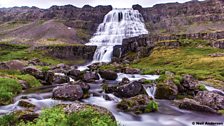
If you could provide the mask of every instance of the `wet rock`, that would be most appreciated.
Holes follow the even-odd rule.
[[[26,108],[35,108],[36,106],[30,102],[26,100],[20,100],[18,104],[18,106],[20,106]]]
[[[88,68],[92,71],[98,70],[99,68],[102,64],[100,63],[94,63],[88,66]]]
[[[186,98],[180,103],[179,108],[184,109],[196,111],[202,112],[215,113],[217,113],[215,112],[217,111],[212,108],[205,105],[201,105],[200,102],[196,101],[197,100],[191,99]]]
[[[194,99],[199,102],[203,105],[206,105],[212,108],[213,109],[217,110],[221,110],[224,109],[224,96],[223,96],[219,94],[214,92],[205,91],[202,91],[198,92],[196,96],[195,95]]]
[[[100,72],[99,73],[102,78],[108,80],[116,80],[118,76],[117,73],[110,70],[100,70]]]
[[[59,84],[68,83],[70,81],[69,77],[63,74],[57,74],[51,71],[48,71],[46,74],[46,78],[45,79],[48,84]]]
[[[140,74],[141,73],[140,69],[133,68],[129,68],[127,67],[123,69],[122,68],[122,72],[128,74]]]
[[[27,74],[29,74],[37,78],[38,79],[44,79],[45,77],[44,78],[44,73],[35,67],[33,66],[29,66],[24,68],[23,69],[22,71]]]
[[[130,80],[127,78],[125,76],[119,84],[121,84],[121,85],[130,83]]]
[[[81,72],[80,70],[75,69],[71,69],[68,73],[68,75],[73,77],[73,78],[77,80],[77,79],[81,78],[82,73]]]
[[[158,107],[157,109],[158,106],[152,107],[150,106],[149,108],[148,103],[149,105],[150,101],[152,101],[152,98],[147,95],[137,95],[137,96],[129,98],[123,99],[122,100],[122,101],[117,104],[117,108],[118,108],[126,112],[133,112],[137,114],[145,113],[150,112],[157,111]]]
[[[92,72],[86,71],[88,72],[84,73],[83,77],[83,81],[88,82],[95,82],[95,80],[99,80],[99,77],[96,72]]]
[[[176,85],[174,84],[172,80],[166,80],[166,83],[164,84],[158,84],[157,86],[156,95],[155,93],[155,98],[160,99],[167,99],[171,100],[175,99],[178,93],[178,89]]]
[[[70,85],[77,85],[81,86],[82,89],[84,93],[88,93],[88,92],[90,88],[90,87],[87,83],[79,81],[77,82],[69,82]]]
[[[69,66],[65,64],[59,64],[57,65],[50,70],[53,71],[55,73],[62,73],[67,74],[70,69],[70,66]]]
[[[186,89],[190,90],[194,90],[195,89],[197,84],[198,84],[198,81],[191,75],[184,75],[183,80],[183,84],[182,84]]]
[[[116,86],[108,87],[105,89],[106,93],[112,93],[116,96],[122,98],[129,98],[137,95],[142,93],[143,91],[143,86],[137,81],[133,81],[135,82],[132,82],[128,84],[120,85]]]
[[[65,85],[63,86],[59,86],[53,89],[53,92],[52,97],[56,99],[64,100],[68,100],[73,101],[81,99],[83,96],[83,91],[81,87],[82,86],[76,85]]]
[[[39,117],[39,114],[36,113],[31,110],[20,110],[13,112],[17,119],[18,117],[18,120],[21,120],[25,122],[32,121],[33,121]]]

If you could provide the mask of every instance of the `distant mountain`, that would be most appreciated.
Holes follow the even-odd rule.
[[[35,45],[55,44],[72,43],[77,43],[82,44],[87,42],[96,30],[98,25],[102,22],[105,15],[111,10],[112,10],[112,6],[102,6],[92,7],[86,4],[83,8],[79,8],[71,5],[66,5],[64,6],[53,6],[48,9],[42,9],[35,7],[22,7],[4,8],[0,8],[0,41],[8,41],[18,43],[20,42]],[[139,11],[143,16],[147,28],[151,34],[158,34],[162,35],[173,34],[179,34],[205,32],[211,32],[224,31],[224,0],[206,0],[204,1],[192,1],[184,3],[175,3],[159,4],[148,8],[144,8],[139,5],[133,5],[133,9],[139,10]]]

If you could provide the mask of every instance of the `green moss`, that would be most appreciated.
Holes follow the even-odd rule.
[[[22,91],[22,87],[15,79],[7,78],[0,78],[0,105],[8,104],[12,102],[13,98],[14,97],[19,93]]]
[[[10,115],[5,115],[0,117],[0,126],[15,126],[16,125],[18,121],[14,114],[8,114]]]
[[[57,39],[55,38],[48,38],[47,41],[57,41]]]
[[[222,114],[223,116],[224,114],[224,110],[219,110],[218,113]]]
[[[19,75],[15,76],[17,77],[17,79],[26,81],[30,88],[31,87],[34,88],[32,87],[37,87],[41,86],[41,82],[40,84],[39,80],[37,80],[34,76],[27,74],[25,75]]]
[[[153,112],[158,111],[158,103],[154,101],[150,101],[147,105],[145,111],[148,112]]]
[[[203,91],[207,90],[205,86],[206,85],[200,84],[197,86],[198,90]]]
[[[111,119],[111,117],[110,116],[105,114],[101,114],[90,107],[79,111],[79,112],[72,113],[70,114],[66,114],[61,107],[54,107],[50,109],[45,109],[41,114],[38,119],[37,119],[33,122],[23,123],[25,122],[23,122],[18,125],[23,126],[115,126],[117,125],[115,121]]]

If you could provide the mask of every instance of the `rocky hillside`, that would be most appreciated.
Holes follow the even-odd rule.
[[[74,6],[70,5],[63,6],[53,6],[48,9],[40,9],[36,7],[22,7],[4,8],[0,8],[0,40],[5,41],[12,41],[17,43],[22,42],[22,43],[37,44],[53,44],[74,43],[84,43],[88,41],[91,36],[96,30],[97,26],[103,21],[104,15],[108,13],[112,8],[111,6],[102,6],[92,7],[87,5],[82,8],[78,8]]]
[[[224,1],[222,0],[215,0],[195,1],[196,0],[184,3],[177,3],[159,4],[152,7],[147,8],[143,8],[139,5],[134,5],[133,8],[139,10],[140,12],[143,16],[145,20],[148,29],[151,33],[152,34],[186,34],[202,32],[216,32],[222,30],[224,30]]]

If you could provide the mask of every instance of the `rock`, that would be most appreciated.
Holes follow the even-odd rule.
[[[29,74],[37,78],[38,79],[44,79],[45,77],[44,78],[44,73],[35,67],[33,66],[29,66],[24,68],[23,69],[22,71],[27,74]]]
[[[224,57],[224,53],[212,53],[214,54],[210,54],[207,56],[216,57]]]
[[[184,75],[183,80],[183,84],[182,84],[185,88],[189,90],[193,90],[196,89],[196,84],[197,86],[198,82],[192,75]]]
[[[210,107],[215,110],[220,110],[224,109],[224,96],[223,96],[219,94],[214,92],[205,91],[202,91],[198,92],[196,96],[195,95],[194,100],[198,101],[199,102],[203,105],[209,106]]]
[[[130,83],[130,80],[127,78],[125,76],[119,84],[121,84],[121,85]]]
[[[118,76],[117,73],[110,70],[100,70],[100,72],[99,73],[102,78],[108,80],[116,80]]]
[[[140,74],[141,73],[140,69],[133,68],[129,68],[127,67],[123,69],[122,72],[128,74]]]
[[[7,64],[4,62],[0,62],[0,70],[5,70],[9,69],[9,65],[8,67]]]
[[[64,111],[69,114],[78,112],[87,108],[91,108],[96,111],[100,113],[101,114],[105,115],[105,114],[110,116],[111,118],[111,119],[115,120],[115,118],[111,112],[106,109],[105,108],[94,105],[91,105],[79,102],[75,102],[73,103],[65,106],[67,107],[64,107]]]
[[[13,61],[4,62],[0,63],[0,69],[7,70],[7,69],[14,70],[21,70],[27,65],[23,62],[18,60],[11,60]]]
[[[68,73],[68,75],[73,77],[73,78],[77,80],[77,79],[81,78],[82,73],[81,72],[80,70],[75,69],[71,69]]]
[[[93,72],[90,72],[86,71],[88,72],[84,73],[83,77],[83,81],[88,82],[95,82],[95,80],[99,80],[99,75],[98,77],[97,73]]]
[[[213,113],[217,113],[214,109],[209,107],[205,105],[201,105],[200,102],[193,100],[195,99],[190,99],[186,98],[181,102],[183,103],[180,103],[179,108],[184,109],[196,111],[203,112]]]
[[[61,84],[66,83],[70,81],[69,77],[65,75],[61,75],[55,74],[53,77],[52,84]]]
[[[9,69],[14,70],[21,70],[27,65],[23,62],[18,60],[14,60],[6,62],[6,65],[9,66]]]
[[[137,96],[125,99],[121,99],[123,100],[117,104],[117,108],[118,108],[126,112],[133,112],[137,114],[145,113],[154,111],[158,111],[157,110],[156,106],[155,108],[147,108],[147,106],[150,102],[151,100],[152,102],[152,98],[147,95],[137,95]],[[152,110],[149,110],[150,109]]]
[[[18,106],[20,106],[26,108],[35,108],[36,106],[28,101],[26,100],[20,100],[18,104]]]
[[[21,84],[23,89],[27,89],[30,88],[28,83],[27,82],[23,80],[20,80],[18,81],[20,85]]]
[[[95,71],[95,70],[99,69],[99,68],[101,65],[101,63],[94,63],[88,66],[88,67],[91,71]]]
[[[116,96],[122,98],[129,98],[137,95],[143,92],[143,86],[137,81],[133,81],[135,82],[132,82],[128,84],[121,85],[109,87],[108,86],[105,90],[106,93],[112,93]]]
[[[53,92],[52,97],[56,99],[63,100],[68,100],[73,101],[81,99],[83,96],[83,91],[81,87],[82,86],[76,85],[65,85],[63,86],[59,86],[53,89]]]
[[[17,119],[18,117],[18,120],[21,120],[26,122],[29,121],[33,121],[39,117],[39,114],[36,113],[31,110],[18,110],[14,112],[13,112]]]
[[[90,88],[90,87],[87,83],[79,81],[77,82],[69,82],[69,84],[73,85],[77,85],[81,86],[82,89],[84,93],[88,93],[88,92]]]
[[[164,84],[158,84],[157,87],[155,95],[156,100],[157,99],[167,99],[171,100],[175,99],[178,93],[178,89],[176,85],[174,84],[172,80],[166,80],[168,81]]]
[[[67,74],[70,69],[70,66],[69,66],[65,64],[59,64],[57,65],[50,70],[53,71],[55,73],[62,73]]]
[[[33,59],[28,61],[29,66],[30,65],[39,66],[49,66],[50,64],[43,62],[40,61],[40,59],[36,58]]]

